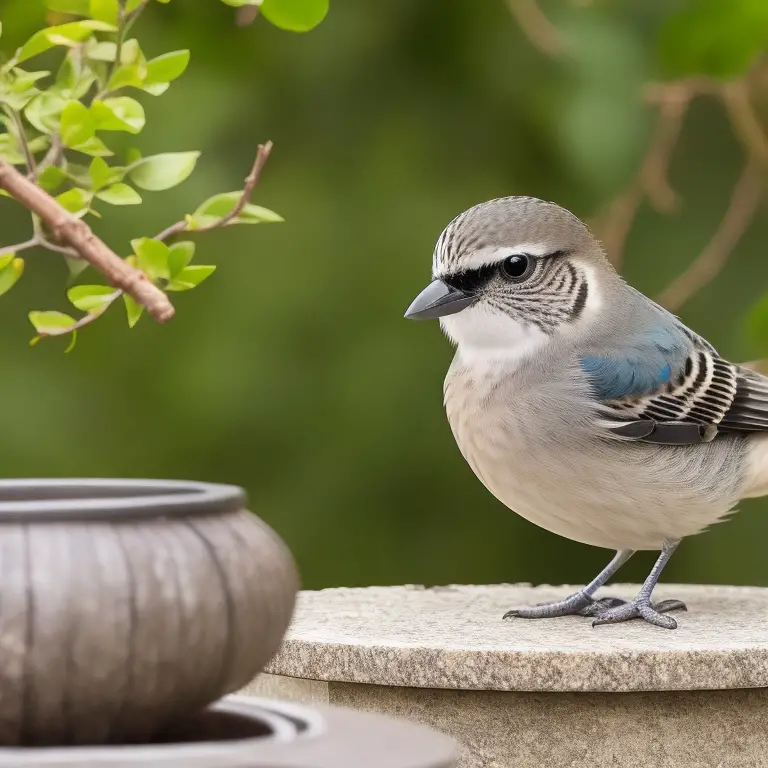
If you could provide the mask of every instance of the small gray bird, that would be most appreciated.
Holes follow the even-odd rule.
[[[461,452],[479,479],[501,502],[531,522],[570,539],[617,551],[610,563],[588,585],[562,601],[509,611],[504,617],[543,618],[575,614],[594,617],[593,625],[619,622],[638,617],[660,627],[674,629],[678,623],[667,612],[686,607],[678,599],[652,603],[652,591],[680,540],[724,518],[740,499],[768,494],[768,378],[722,359],[712,346],[664,309],[625,283],[609,263],[601,246],[577,217],[555,204],[528,197],[506,197],[477,205],[455,218],[440,235],[433,256],[432,281],[413,302],[404,316],[411,319],[439,318],[442,329],[458,348],[444,384],[444,401],[450,425]],[[634,600],[594,599],[594,594],[638,550],[660,550],[660,557]]]

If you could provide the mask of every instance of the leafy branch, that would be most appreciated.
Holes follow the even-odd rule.
[[[206,232],[232,225],[283,221],[278,214],[249,202],[272,148],[271,141],[261,145],[242,190],[214,195],[200,204],[194,212],[152,237],[133,238],[130,255],[124,258],[94,234],[86,219],[103,216],[102,207],[140,205],[143,192],[158,193],[184,182],[195,169],[199,151],[173,151],[145,157],[137,148],[129,148],[120,160],[106,138],[114,132],[136,135],[144,131],[146,120],[141,97],[160,97],[184,72],[191,56],[188,50],[171,51],[148,60],[131,32],[151,0],[44,0],[61,22],[40,30],[0,64],[0,194],[13,198],[29,212],[32,232],[25,241],[0,247],[0,295],[8,292],[23,275],[26,253],[41,248],[63,255],[73,280],[90,267],[105,277],[109,285],[73,285],[66,293],[71,304],[86,314],[77,319],[60,311],[32,311],[28,316],[37,332],[31,343],[45,337],[71,334],[73,344],[78,330],[94,322],[121,297],[125,305],[129,326],[134,326],[144,311],[160,323],[169,320],[175,312],[167,293],[194,289],[214,272],[215,266],[191,264],[196,246],[190,241],[165,243],[183,233]],[[256,8],[265,20],[285,30],[306,31],[320,22],[328,11],[328,0],[222,0],[237,9]],[[55,49],[64,53],[57,71],[27,69],[28,61]]]

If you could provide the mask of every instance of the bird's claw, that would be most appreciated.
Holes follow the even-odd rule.
[[[674,630],[677,626],[676,619],[662,614],[675,610],[688,610],[683,601],[671,599],[652,604],[649,599],[642,598],[629,601],[615,597],[607,597],[596,600],[580,591],[561,601],[538,604],[532,607],[509,610],[502,619],[520,618],[533,619],[576,615],[595,618],[591,626],[621,622],[636,618],[640,618],[653,625]]]
[[[648,598],[636,598],[636,599],[610,608],[597,614],[595,619],[592,623],[592,627],[604,624],[618,623],[636,618],[640,618],[653,625],[667,629],[677,629],[677,622],[673,617],[662,615],[670,611],[677,610],[687,610],[686,604],[679,600],[671,599],[652,604]]]
[[[538,604],[532,607],[509,610],[502,619],[519,618],[533,619],[542,618],[550,618],[570,615],[595,616],[625,602],[621,599],[608,597],[597,600],[582,592],[578,592],[561,601]]]

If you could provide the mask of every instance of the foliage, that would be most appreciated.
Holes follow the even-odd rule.
[[[190,59],[189,50],[174,50],[148,59],[132,30],[149,0],[47,0],[46,5],[57,22],[36,32],[0,66],[0,159],[20,168],[67,211],[78,218],[109,216],[109,207],[142,205],[144,192],[165,191],[185,181],[194,170],[201,152],[186,150],[143,156],[137,147],[121,152],[113,134],[136,136],[145,130],[146,119],[142,99],[161,96],[186,69]],[[186,291],[195,288],[213,273],[215,266],[191,264],[195,248],[189,240],[168,246],[161,240],[189,231],[241,223],[282,222],[276,213],[240,199],[251,189],[215,195],[202,202],[182,223],[154,237],[135,237],[127,263],[136,266],[163,291]],[[130,327],[136,324],[143,310],[126,292],[102,285],[86,284],[69,288],[67,295],[72,305],[87,314],[77,320],[62,312],[32,311],[28,316],[37,333],[32,343],[42,337],[72,334],[105,312],[121,296],[125,303]],[[33,236],[25,242],[0,249],[0,296],[12,288],[24,272],[24,259],[17,253],[37,246],[64,253],[72,278],[79,277],[88,264],[57,240],[45,221],[32,213]],[[259,5],[264,18],[283,29],[304,32],[319,23],[327,12],[328,0],[222,0],[230,6]],[[37,58],[44,55],[50,69],[38,69]],[[57,61],[50,56],[59,51]],[[229,215],[238,206],[237,215]]]

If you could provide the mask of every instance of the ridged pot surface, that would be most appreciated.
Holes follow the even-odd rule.
[[[456,748],[451,739],[426,727],[381,715],[333,707],[313,708],[266,699],[237,696],[228,697],[162,733],[150,743],[132,746],[45,748],[36,749],[0,748],[0,768],[162,768],[456,768]]]
[[[290,553],[272,530],[245,508],[245,493],[237,487],[178,481],[110,480],[26,480],[0,482],[0,746],[127,743],[148,740],[159,731],[251,681],[277,649],[291,617],[299,580]]]

